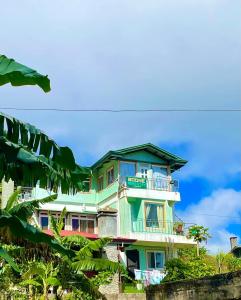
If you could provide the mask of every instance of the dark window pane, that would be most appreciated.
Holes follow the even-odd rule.
[[[77,219],[72,219],[72,230],[74,231],[78,231],[79,229],[79,220]]]
[[[48,229],[48,217],[46,216],[41,216],[40,221],[41,224],[41,228],[44,230]]]
[[[148,268],[152,269],[153,268],[154,270],[155,266],[155,253],[153,252],[147,252],[147,264]]]

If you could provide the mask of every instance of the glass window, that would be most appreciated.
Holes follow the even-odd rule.
[[[80,220],[80,232],[87,232],[87,220]]]
[[[120,162],[120,176],[123,177],[135,177],[136,175],[136,168],[135,163]]]
[[[107,171],[107,183],[108,185],[114,182],[114,168],[112,167],[111,169]]]
[[[98,183],[97,181],[98,187],[98,191],[104,190],[103,189],[103,176],[100,176],[98,179]]]
[[[147,268],[150,269],[162,269],[164,266],[164,252],[147,252]]]
[[[153,173],[153,177],[157,178],[158,177],[164,177],[168,176],[168,171],[166,167],[154,166],[152,166]]]
[[[88,220],[88,233],[94,233],[94,221],[92,220]]]
[[[40,216],[40,223],[41,227],[43,230],[47,230],[48,228],[48,216]]]
[[[77,219],[73,218],[72,221],[72,230],[75,231],[79,231],[79,219]]]
[[[145,214],[146,220],[145,218],[146,227],[152,228],[154,227],[158,228],[163,226],[163,205],[158,204],[154,203],[145,203]]]

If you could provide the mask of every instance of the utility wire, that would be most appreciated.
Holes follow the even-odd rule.
[[[138,113],[147,112],[241,112],[241,109],[194,109],[143,109],[75,109],[55,108],[30,108],[22,107],[24,108],[12,107],[0,107],[1,110],[6,110],[27,111],[45,111],[66,112],[97,112],[118,113],[123,113],[134,112]]]

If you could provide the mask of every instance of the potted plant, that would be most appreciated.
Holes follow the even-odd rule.
[[[174,223],[174,231],[177,233],[175,234],[179,234],[180,235],[184,233],[184,223],[182,221],[178,221]]]

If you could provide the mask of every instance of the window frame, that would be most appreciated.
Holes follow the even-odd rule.
[[[106,174],[106,180],[107,186],[108,186],[114,183],[115,179],[114,168],[113,164],[111,167],[107,169]],[[113,171],[113,181],[111,182],[108,181],[109,177],[108,179],[109,174],[108,176],[109,172]]]
[[[105,176],[101,175],[99,177],[98,175],[97,182],[97,191],[99,192],[103,190],[104,188],[104,177]],[[100,190],[100,180],[102,180],[102,187]]]
[[[159,270],[163,270],[165,265],[166,257],[165,258],[166,254],[164,250],[146,250],[146,267],[148,270],[152,270],[154,269]],[[161,268],[157,268],[156,265],[156,253],[161,253],[163,256],[163,267]],[[154,253],[155,262],[155,266],[154,268],[150,268],[148,265],[148,253]]]
[[[41,223],[41,217],[47,217],[48,219],[48,228],[43,230],[47,230],[51,229],[50,223],[51,223],[50,221],[49,214],[54,217],[57,218],[59,218],[61,214],[61,212],[54,212],[56,211],[52,212],[51,211],[49,212],[39,212],[39,214],[38,218],[40,227],[42,228]],[[67,219],[65,216],[64,221],[64,228],[61,230],[65,230],[66,226],[66,219]]]
[[[143,204],[144,208],[144,226],[145,230],[150,230],[151,228],[154,229],[158,230],[159,229],[165,229],[166,227],[166,217],[165,213],[166,209],[166,203],[161,203],[152,201],[144,200]],[[163,222],[163,226],[154,227],[150,227],[146,226],[147,222],[146,224],[147,219],[146,212],[146,204],[153,204],[158,205],[162,207],[162,214]],[[158,223],[160,226],[159,222],[158,220]]]
[[[94,234],[96,230],[95,231],[96,227],[96,219],[95,217],[91,217],[87,215],[85,216],[86,215],[81,215],[73,213],[71,214],[70,215],[70,221],[71,231],[74,231],[73,229],[72,222],[73,219],[78,219],[79,225],[78,230],[74,230],[76,231],[74,232],[84,232]],[[83,221],[93,221],[94,226],[93,227],[93,232],[85,231],[81,231],[80,228],[80,223],[81,219]],[[87,229],[89,228],[87,225]]]

